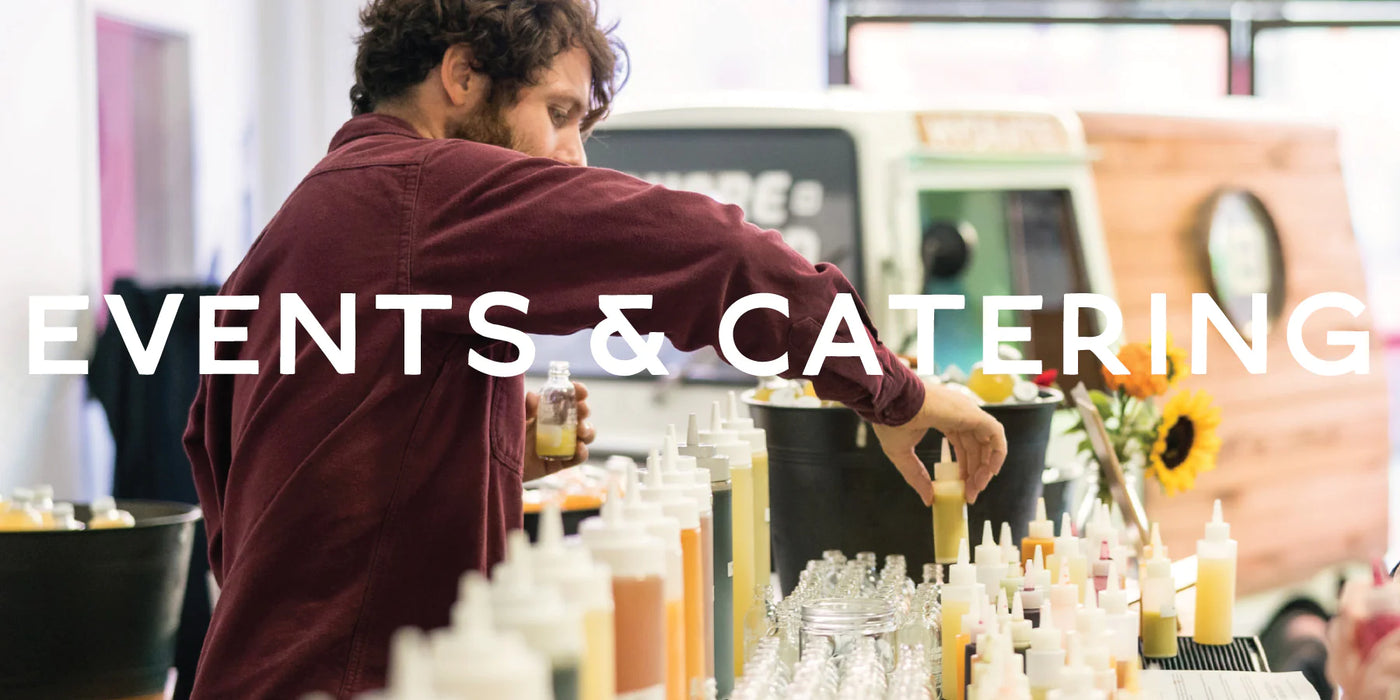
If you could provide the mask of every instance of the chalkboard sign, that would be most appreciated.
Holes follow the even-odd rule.
[[[778,230],[793,249],[812,262],[830,262],[839,268],[862,291],[859,199],[855,141],[845,130],[826,128],[769,129],[612,129],[600,131],[587,144],[589,165],[614,169],[669,188],[697,192],[743,209],[748,220],[761,228]],[[753,379],[722,363],[712,349],[686,354],[667,344],[660,356],[670,372],[690,380],[751,383]],[[534,337],[537,350],[534,372],[543,372],[550,360],[569,360],[575,376],[609,376],[593,363],[586,332],[565,337]],[[631,357],[620,338],[613,338],[615,356]]]

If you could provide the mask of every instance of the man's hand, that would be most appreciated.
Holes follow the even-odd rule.
[[[586,400],[588,393],[586,386],[579,382],[573,382],[577,404],[577,442],[574,457],[567,461],[558,461],[544,460],[537,455],[535,426],[539,403],[539,395],[533,392],[527,392],[525,401],[526,419],[526,438],[523,480],[528,481],[580,464],[587,460],[589,452],[587,446],[596,438],[596,431],[586,418],[591,414]]]
[[[932,501],[932,482],[925,466],[915,453],[915,448],[930,428],[937,430],[948,440],[959,464],[961,477],[965,483],[967,502],[972,503],[987,484],[1000,470],[1007,454],[1007,445],[1002,425],[967,397],[941,384],[925,379],[925,398],[922,408],[908,423],[900,426],[875,425],[874,429],[884,452],[928,506]]]

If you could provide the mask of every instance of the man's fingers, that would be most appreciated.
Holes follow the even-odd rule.
[[[894,455],[889,455],[891,460],[909,485],[918,493],[925,506],[932,505],[932,482],[924,465],[914,452],[912,446]]]
[[[585,401],[579,401],[577,404],[577,420],[582,421],[591,415],[591,410],[588,403]]]
[[[590,421],[580,421],[577,430],[577,438],[580,444],[587,444],[592,442],[596,436],[596,430]]]
[[[582,401],[588,397],[588,391],[585,385],[580,382],[574,381],[572,383],[575,389],[575,399],[578,401]]]
[[[527,392],[525,396],[525,407],[527,420],[531,420],[536,416],[540,399],[539,395],[533,392]]]

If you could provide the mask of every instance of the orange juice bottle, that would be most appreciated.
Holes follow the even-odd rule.
[[[0,514],[0,531],[31,531],[43,529],[42,519],[38,511],[33,508],[34,495],[32,490],[18,487],[14,492],[14,498]]]

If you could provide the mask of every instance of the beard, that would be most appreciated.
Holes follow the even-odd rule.
[[[518,150],[514,132],[504,117],[504,106],[493,100],[485,103],[472,113],[457,122],[448,124],[445,135],[449,138],[467,140],[510,149]]]

